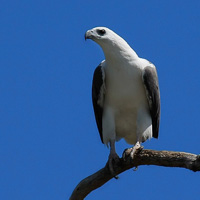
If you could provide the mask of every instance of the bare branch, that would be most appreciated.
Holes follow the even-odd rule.
[[[116,174],[117,175],[131,168],[136,167],[142,165],[153,165],[169,167],[176,167],[185,168],[191,170],[195,172],[200,170],[200,155],[191,154],[191,153],[180,152],[166,151],[146,150],[144,149],[139,152],[138,151],[132,160],[130,156],[131,149],[126,149],[123,154],[123,158],[121,158],[119,162],[114,165],[114,170]],[[72,194],[70,198],[70,200],[82,200],[91,192],[96,189],[100,187],[114,177],[110,174],[110,172],[107,163],[106,166],[100,170],[84,179],[77,185]]]

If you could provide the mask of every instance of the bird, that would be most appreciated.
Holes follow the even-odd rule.
[[[160,122],[160,92],[157,71],[155,65],[142,57],[141,59],[125,40],[113,31],[106,27],[95,27],[85,32],[85,40],[90,39],[97,43],[102,48],[105,58],[96,68],[94,71],[92,85],[92,99],[95,118],[102,143],[111,148],[110,151],[108,161],[110,171],[113,175],[115,174],[113,164],[114,163],[119,161],[119,157],[116,152],[115,143],[123,138],[127,143],[133,145],[130,156],[133,158],[138,149],[142,148],[141,143],[145,142],[147,139],[158,138]]]

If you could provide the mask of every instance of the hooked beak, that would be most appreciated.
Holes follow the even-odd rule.
[[[85,40],[90,39],[91,39],[95,36],[93,36],[93,31],[92,30],[88,30],[85,34]]]

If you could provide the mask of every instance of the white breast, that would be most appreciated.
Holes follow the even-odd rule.
[[[127,142],[131,144],[135,144],[137,140],[141,141],[146,139],[152,137],[151,124],[151,118],[149,112],[148,104],[147,100],[144,86],[142,80],[142,67],[141,62],[130,62],[130,63],[116,65],[113,67],[109,66],[109,64],[105,65],[106,83],[106,91],[104,108],[103,125],[103,140],[106,145],[110,139],[114,139],[118,140],[124,138]]]

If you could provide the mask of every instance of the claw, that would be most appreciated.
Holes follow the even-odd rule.
[[[142,147],[139,141],[138,141],[132,149],[131,154],[130,155],[132,159],[134,158],[136,151],[141,150],[143,149],[143,145]]]
[[[115,172],[113,167],[115,163],[118,163],[120,159],[116,152],[110,152],[109,159],[108,160],[108,164],[110,172],[114,177],[116,179],[118,179],[118,176],[115,175]]]
[[[133,170],[133,171],[137,171],[138,170],[138,166],[136,166]]]
[[[113,167],[116,162],[117,164],[120,160],[120,159],[115,150],[115,140],[110,140],[110,153],[108,161],[108,164],[110,172],[116,180],[117,178],[118,180],[118,175],[117,177]]]

